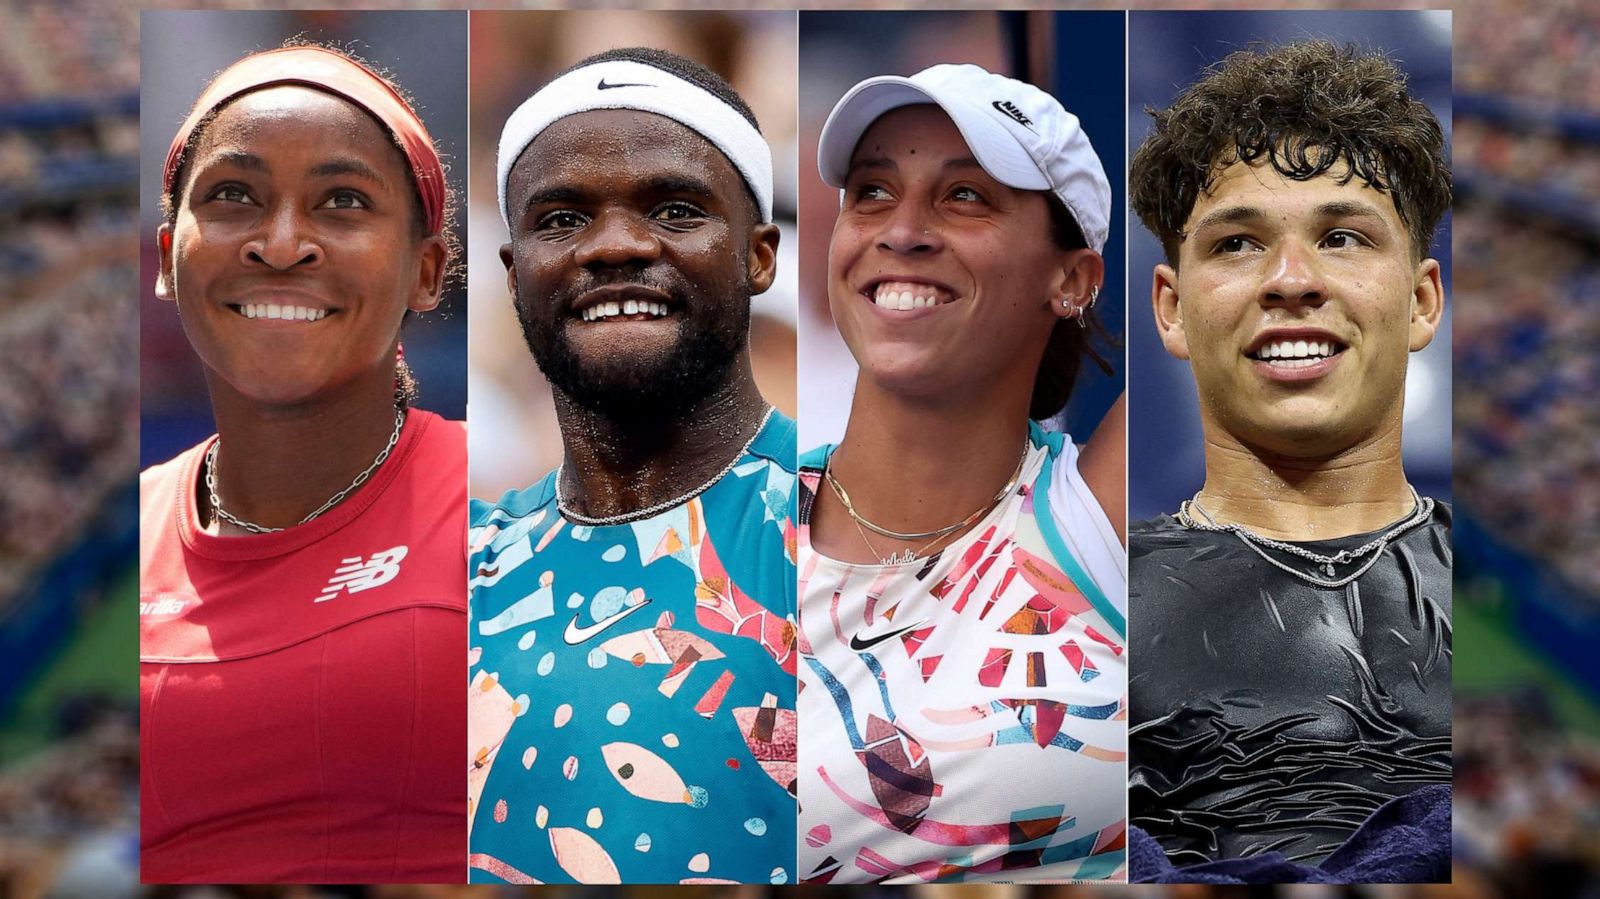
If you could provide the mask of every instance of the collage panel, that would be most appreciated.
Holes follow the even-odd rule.
[[[140,514],[140,879],[151,883],[460,882],[465,878],[464,778],[458,752],[465,739],[465,394],[465,334],[454,201],[465,187],[452,163],[465,154],[466,16],[458,13],[145,12],[140,92],[142,440]]]
[[[1136,672],[1131,684],[1130,817],[1134,880],[1238,882],[1443,882],[1451,873],[1452,678],[1450,267],[1451,16],[1447,12],[1129,14],[1129,54],[1141,60],[1129,85],[1130,294],[1130,354],[1141,363],[1130,375],[1130,652]]]
[[[800,877],[807,883],[1120,882],[1126,879],[1126,691],[1125,418],[1122,393],[1124,15],[1111,13],[801,13],[802,244],[800,528]]]
[[[782,884],[795,880],[796,752],[794,201],[795,17],[792,13],[474,12],[472,18],[473,310],[468,736],[470,880],[483,883]]]

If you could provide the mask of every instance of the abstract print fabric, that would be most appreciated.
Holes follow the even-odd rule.
[[[565,521],[556,507],[554,473],[530,489],[508,493],[496,504],[473,501],[471,530],[468,736],[470,879],[474,882],[658,883],[789,882],[795,874],[795,423],[775,414],[732,470],[701,495],[673,509],[634,523],[589,527]]]
[[[1020,483],[974,529],[938,554],[901,564],[851,564],[824,557],[809,545],[810,508],[826,465],[827,447],[802,459],[799,542],[801,613],[800,875],[808,882],[1118,881],[1126,878],[1125,785],[1127,686],[1121,571],[1097,567],[1098,584],[1065,546],[1117,538],[1102,514],[1096,522],[1056,522],[1048,505],[1052,477],[1071,477],[1086,496],[1071,442],[1034,426]]]

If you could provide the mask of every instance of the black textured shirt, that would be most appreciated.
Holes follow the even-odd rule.
[[[1338,846],[1378,805],[1426,784],[1449,783],[1451,771],[1451,509],[1436,502],[1432,518],[1391,541],[1372,568],[1344,588],[1322,588],[1278,569],[1232,533],[1192,530],[1168,515],[1133,525],[1130,534],[1130,821],[1154,836],[1177,866],[1278,850],[1292,860],[1315,864]],[[1324,579],[1341,580],[1365,561],[1338,565],[1333,579],[1301,556],[1264,548],[1273,559]],[[1297,545],[1323,556],[1359,547],[1394,526],[1372,533]]]

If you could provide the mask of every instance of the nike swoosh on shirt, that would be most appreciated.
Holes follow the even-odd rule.
[[[649,604],[650,599],[646,599],[637,605],[627,607],[591,625],[579,628],[577,624],[578,614],[574,614],[564,633],[563,638],[568,645],[576,646],[594,637],[634,612]]]
[[[868,635],[865,628],[850,637],[849,644],[851,649],[858,652],[867,650],[878,644],[917,629],[927,623],[928,618],[922,618],[910,624],[886,633]]]
[[[599,83],[597,89],[602,90],[627,87],[648,86],[654,86],[656,85],[645,83],[607,83],[603,77]]]

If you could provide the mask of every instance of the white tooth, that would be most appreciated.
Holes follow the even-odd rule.
[[[650,309],[651,313],[656,316],[663,316],[667,313],[664,304],[658,303],[650,303]]]
[[[327,315],[327,310],[323,309],[312,310],[311,321],[318,321]]]
[[[277,304],[266,304],[266,318],[274,320],[282,319],[282,307]]]
[[[889,295],[881,291],[875,295],[873,300],[876,305],[887,308],[890,304],[889,299]]]
[[[265,304],[253,304],[251,318],[263,318],[266,314],[266,309]]]
[[[913,308],[912,303],[912,294],[908,291],[904,291],[899,294],[899,309],[904,310],[909,310]]]
[[[614,301],[606,303],[606,316],[617,316],[621,314],[621,303],[619,302]]]
[[[623,302],[623,313],[629,315],[637,314],[639,310],[637,301],[632,299]]]
[[[1333,348],[1331,342],[1322,342],[1319,347],[1321,355],[1326,356],[1331,356],[1333,353]]]
[[[1306,341],[1302,340],[1296,342],[1294,345],[1294,355],[1299,356],[1305,356],[1308,351],[1308,345]]]
[[[295,307],[295,316],[296,320],[304,321],[308,321],[311,311],[309,308],[303,307]]]

